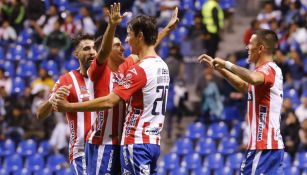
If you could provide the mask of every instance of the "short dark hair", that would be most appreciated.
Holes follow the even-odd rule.
[[[158,32],[157,23],[156,19],[153,17],[142,15],[141,15],[134,18],[128,23],[128,27],[133,31],[135,35],[138,35],[140,31],[141,32],[143,33],[145,43],[148,45],[154,45],[156,42],[158,36]]]
[[[79,45],[81,41],[86,40],[93,40],[94,42],[95,38],[93,35],[87,34],[79,34],[73,38],[72,39],[72,46],[74,50],[78,45]]]
[[[275,32],[271,30],[263,29],[259,29],[261,30],[257,30],[255,34],[256,34],[258,42],[261,44],[263,44],[268,51],[269,54],[274,54],[274,53],[278,47],[278,38]]]

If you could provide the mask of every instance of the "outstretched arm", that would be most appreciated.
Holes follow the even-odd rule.
[[[174,30],[177,25],[179,21],[178,16],[178,8],[176,7],[169,22],[165,28],[164,28],[159,32],[157,40],[155,46],[156,48],[159,45],[163,38],[167,36],[170,32]]]
[[[213,65],[217,63],[215,63],[215,59],[205,54],[199,56],[198,60],[200,63],[205,62],[212,68],[213,68],[222,74],[223,77],[235,88],[239,91],[245,93],[248,91],[248,83],[242,79],[238,76],[226,69],[222,67],[218,67],[218,65]]]
[[[100,111],[102,110],[111,108],[116,105],[121,101],[121,98],[113,92],[108,95],[103,97],[100,97],[89,101],[78,103],[69,103],[64,99],[66,98],[58,97],[56,101],[52,104],[55,109],[56,110],[62,112],[75,112],[94,111]]]
[[[126,12],[122,17],[120,14],[120,3],[114,3],[110,8],[110,12],[106,14],[109,16],[109,22],[106,30],[103,36],[103,39],[98,51],[97,59],[97,63],[99,64],[103,64],[107,59],[112,49],[112,44],[115,33],[116,27],[120,24],[122,20],[126,15]]]

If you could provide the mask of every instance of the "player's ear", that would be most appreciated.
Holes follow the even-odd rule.
[[[72,54],[75,58],[78,58],[78,51],[74,50]]]

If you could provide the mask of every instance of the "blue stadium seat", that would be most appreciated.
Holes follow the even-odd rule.
[[[209,169],[207,168],[209,167],[204,166],[202,167],[200,167],[196,169],[193,171],[194,175],[211,175],[211,173]]]
[[[5,58],[5,53],[2,47],[0,47],[0,60],[4,60]]]
[[[0,169],[0,175],[10,175],[8,171],[5,169]]]
[[[59,10],[59,11],[63,11],[67,10],[67,9],[69,5],[69,4],[68,0],[54,0],[53,2],[56,4]]]
[[[186,13],[185,13],[181,22],[182,25],[187,26],[192,26],[194,23],[194,11],[186,11]],[[191,0],[190,2],[192,2]]]
[[[39,154],[34,154],[34,155],[27,157],[25,164],[25,168],[29,169],[32,172],[36,172],[44,168],[44,161],[43,157]]]
[[[69,58],[69,60],[64,62],[64,66],[67,71],[69,71],[77,69],[79,67],[79,63],[77,59],[73,57],[72,56],[70,60]]]
[[[227,125],[223,122],[218,122],[220,123],[214,123],[210,125],[208,131],[207,130],[207,135],[208,137],[212,137],[214,139],[220,139],[224,137],[227,137],[228,135],[228,129]]]
[[[195,151],[201,155],[208,155],[212,153],[215,153],[216,151],[216,145],[215,141],[211,138],[203,138],[199,140],[196,146]]]
[[[19,34],[17,39],[17,43],[21,45],[31,45],[32,43],[32,38],[33,30],[30,28],[26,28],[22,30]]]
[[[235,170],[239,170],[242,162],[244,160],[244,156],[243,153],[242,153],[238,152],[240,153],[235,153],[228,156],[226,164],[231,168]]]
[[[20,142],[17,148],[17,153],[18,153],[23,156],[30,156],[35,154],[37,149],[37,145],[35,141],[32,139],[27,139],[29,140],[24,140]]]
[[[131,54],[131,51],[130,47],[128,43],[124,43],[123,45],[124,49],[124,56],[127,57]]]
[[[170,41],[173,42],[180,43],[187,34],[188,32],[189,31],[185,28],[187,27],[182,26],[178,28],[177,28],[172,32],[171,33],[169,37]]]
[[[173,169],[170,174],[171,175],[189,175],[188,170],[184,167],[178,167],[180,168]]]
[[[48,60],[50,61],[44,61],[41,63],[41,67],[45,68],[48,72],[49,75],[51,76],[55,75],[59,75],[60,73],[60,71],[59,71],[57,63],[53,60]]]
[[[169,47],[167,43],[168,42],[162,42],[159,47],[159,54],[162,59],[166,59],[169,55]]]
[[[58,155],[53,155],[49,156],[47,160],[47,164],[46,167],[50,169],[52,171],[56,171],[61,169],[61,164],[65,163],[66,161],[65,157],[63,155],[57,154]]]
[[[235,6],[235,0],[219,0],[219,3],[222,9],[227,9],[236,7]]]
[[[37,69],[35,63],[32,61],[23,61],[21,62],[20,62],[16,72],[17,74],[17,76],[24,77],[32,77],[37,76]]]
[[[50,155],[51,149],[52,148],[48,140],[45,140],[41,142],[38,148],[37,153],[43,156],[47,156],[49,153]]]
[[[9,172],[16,172],[22,168],[23,166],[22,159],[20,155],[16,154],[12,155],[11,155],[5,158],[4,163],[4,168]]]
[[[13,78],[15,75],[15,70],[14,63],[8,60],[6,60],[3,65],[2,67],[3,67],[5,71],[4,75],[5,73],[5,76]]]
[[[6,53],[6,58],[9,60],[15,61],[20,60],[27,59],[26,50],[22,45],[18,45],[14,47],[10,47],[8,50],[7,55]]]
[[[225,166],[227,167],[221,167],[216,170],[215,171],[215,175],[233,175],[233,170],[229,167]]]
[[[307,73],[307,58],[304,58],[304,62],[303,60],[304,64],[304,72]],[[1,53],[0,55],[0,60],[1,58]]]
[[[173,151],[177,153],[179,155],[186,155],[193,152],[193,146],[192,141],[188,138],[181,138],[176,141],[175,146]]]
[[[291,161],[292,163],[291,157],[288,152],[284,152],[284,157],[283,161],[285,169],[286,168],[288,168],[292,166],[292,165]]]
[[[0,152],[0,156],[9,156],[15,154],[15,143],[10,139],[9,139],[5,140],[5,141],[1,143]]]
[[[29,169],[24,168],[22,169],[21,169],[15,172],[14,175],[32,175],[31,172],[32,171],[27,170]]]
[[[181,2],[179,8],[183,10],[194,10],[195,6],[194,8],[194,4],[193,1],[189,0],[181,0]]]
[[[222,167],[224,167],[224,159],[222,155],[223,154],[217,153],[212,153],[214,154],[210,154],[207,158],[205,162],[205,166],[206,166],[210,169],[218,169]]]
[[[34,173],[34,175],[53,175],[53,173],[49,168],[45,168],[43,169],[42,169]]]
[[[239,138],[240,137],[242,133],[241,122],[238,123],[233,125],[233,126],[230,131],[229,135],[230,137]]]
[[[171,170],[179,167],[180,166],[179,163],[179,156],[175,153],[168,153],[170,154],[166,154],[163,159],[161,163],[161,166],[164,167],[165,170]]]
[[[201,11],[201,10],[203,6],[203,4],[208,0],[195,0],[195,1],[194,5],[196,10]]]
[[[185,156],[182,163],[181,164],[182,167],[185,167],[190,170],[193,170],[198,168],[201,167],[202,163],[201,160],[202,162],[200,154],[196,153],[192,153],[194,154],[189,154]]]
[[[193,123],[189,124],[187,129],[186,136],[190,138],[191,139],[195,139],[204,138],[205,136],[205,125],[200,122],[195,122],[197,123]]]
[[[75,175],[75,173],[73,169],[72,168],[71,166],[70,168],[68,168],[62,169],[56,172],[56,175]]]
[[[307,168],[307,152],[301,152],[297,153],[294,161],[294,165],[297,166],[302,169]]]
[[[167,171],[163,168],[165,167],[158,166],[157,171],[157,175],[167,175]]]
[[[33,44],[29,50],[28,55],[28,59],[35,61],[42,60],[44,60],[47,56],[48,53],[46,48],[42,45],[39,45],[35,44],[34,46]]]
[[[236,139],[234,138],[223,138],[220,143],[218,147],[218,152],[224,155],[228,155],[233,153],[237,151],[239,146]]]
[[[301,173],[300,174],[300,169],[298,167],[292,166],[294,167],[285,168],[285,175],[300,175]]]
[[[236,119],[240,119],[241,117],[240,112],[237,106],[232,106],[230,107],[225,107],[223,110],[223,115],[222,113],[223,120],[228,121],[232,121]]]
[[[13,84],[12,82],[13,86],[12,91],[13,94],[17,94],[21,95],[21,94],[24,90],[26,86],[25,83],[24,79],[23,79],[20,77],[15,77],[13,80]]]

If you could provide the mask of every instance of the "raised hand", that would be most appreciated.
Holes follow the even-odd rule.
[[[175,28],[179,21],[178,14],[178,7],[176,7],[173,12],[172,16],[168,24],[167,23],[167,27],[171,30],[173,30]]]
[[[214,68],[219,69],[225,68],[225,60],[224,60],[220,58],[216,57],[213,61]]]
[[[126,15],[127,17],[127,13],[124,13],[122,16],[120,13],[120,3],[114,3],[114,4],[110,6],[110,10],[107,14],[109,17],[109,23],[115,25],[119,25],[122,21],[122,20]]]
[[[203,54],[198,57],[198,62],[202,63],[206,63],[212,68],[214,68],[213,64],[213,60],[215,60],[210,56],[206,54]]]

